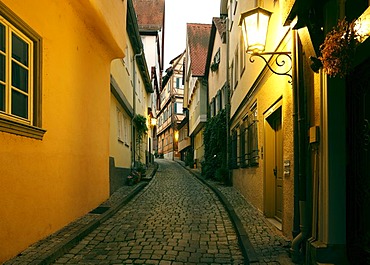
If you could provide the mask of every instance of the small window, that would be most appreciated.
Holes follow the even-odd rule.
[[[41,95],[40,76],[41,39],[36,33],[17,18],[12,21],[12,19],[6,19],[13,16],[9,10],[1,4],[2,10],[6,12],[0,18],[0,125],[1,131],[7,132],[30,137],[38,139],[42,139],[45,130],[41,129]]]
[[[213,60],[215,64],[216,63],[219,64],[220,62],[220,48],[218,48],[218,50],[215,55]]]
[[[176,88],[179,89],[183,89],[184,87],[183,78],[181,77],[176,77]]]
[[[230,167],[234,169],[238,168],[238,159],[237,140],[238,138],[237,131],[235,128],[231,133],[231,154],[230,163]]]
[[[243,119],[243,123],[241,127],[240,138],[240,150],[241,154],[240,159],[240,163],[242,167],[247,167],[258,166],[259,162],[258,138],[258,132],[257,123],[258,125],[257,116],[257,104],[254,104],[250,111],[249,115]]]
[[[118,140],[122,142],[123,142],[123,115],[120,109],[118,107],[117,109],[117,132]]]
[[[234,53],[234,59],[235,57],[234,62],[235,62],[234,64],[233,71],[232,75],[233,73],[234,84],[233,82],[234,88],[235,90],[236,88],[238,83],[239,77],[239,59],[238,46],[237,46]]]
[[[240,54],[239,58],[240,64],[239,63],[240,67],[239,73],[240,71],[240,76],[242,76],[245,70],[246,58],[246,54],[244,40],[241,32],[240,35],[240,50],[239,48]]]
[[[183,114],[183,103],[177,102],[175,104],[175,113],[178,114]]]
[[[231,62],[230,71],[231,75],[230,82],[230,86],[234,91],[235,87],[234,86],[235,82],[234,67],[234,61]]]

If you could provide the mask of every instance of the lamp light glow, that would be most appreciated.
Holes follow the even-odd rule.
[[[151,126],[156,126],[157,124],[157,119],[155,118],[151,118]]]
[[[271,16],[272,12],[269,11],[260,7],[257,7],[253,9],[245,12],[241,14],[239,22],[239,26],[241,26],[244,40],[247,53],[259,53],[264,51],[266,42],[269,20]]]

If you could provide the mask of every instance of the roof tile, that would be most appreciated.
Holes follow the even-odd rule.
[[[211,24],[207,24],[187,23],[187,39],[188,45],[190,52],[192,76],[204,76],[205,72],[205,67],[207,58],[207,54],[210,36]]]
[[[133,0],[133,2],[140,30],[161,30],[164,26],[165,0]]]

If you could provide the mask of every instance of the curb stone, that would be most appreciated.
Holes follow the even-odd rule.
[[[199,180],[211,189],[215,193],[222,203],[227,211],[236,231],[243,255],[245,259],[245,264],[247,264],[259,262],[257,255],[250,241],[247,233],[239,217],[234,210],[234,209],[223,194],[214,186],[203,179],[200,175],[178,162],[179,166],[180,165],[188,171]]]

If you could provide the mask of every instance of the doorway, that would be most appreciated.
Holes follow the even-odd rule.
[[[347,80],[347,184],[347,194],[346,198],[347,202],[347,252],[348,258],[351,264],[370,264],[370,213],[369,209],[370,201],[370,194],[369,190],[370,184],[370,91],[370,59],[369,59],[357,67],[356,67]]]
[[[283,144],[282,121],[282,108],[281,105],[272,111],[268,111],[269,115],[265,115],[264,129],[265,131],[265,214],[267,217],[274,218],[280,222],[282,222],[283,216]]]

